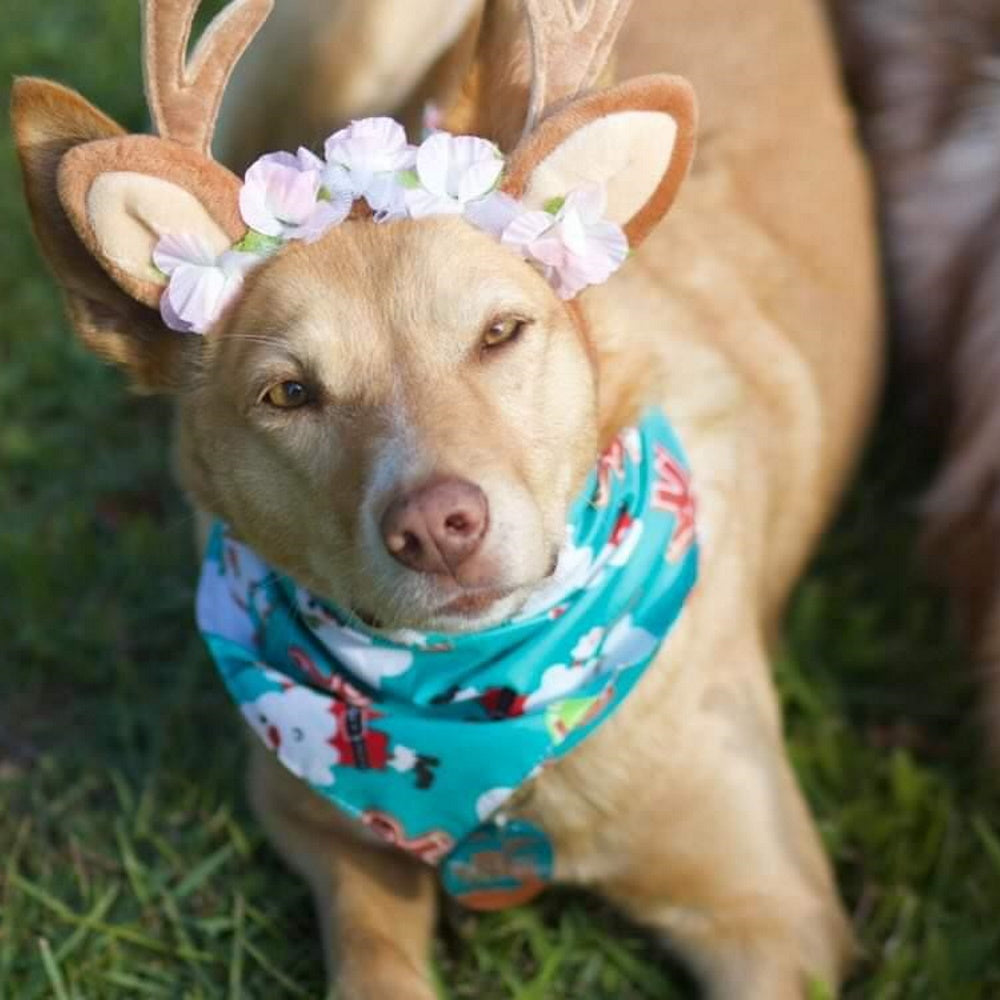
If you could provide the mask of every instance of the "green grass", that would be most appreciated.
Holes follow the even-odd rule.
[[[279,865],[247,813],[238,776],[242,753],[241,730],[194,633],[191,617],[194,566],[189,517],[168,475],[168,408],[127,395],[122,380],[76,347],[29,235],[7,129],[0,130],[0,760],[0,994],[1,998],[288,997],[320,995],[321,969],[311,905],[303,886]],[[885,416],[846,510],[793,601],[779,672],[795,763],[829,845],[866,955],[847,993],[851,998],[962,1000],[1000,996],[1000,816],[995,785],[979,762],[971,672],[951,637],[943,603],[922,581],[914,549],[916,500],[929,465],[896,415]],[[458,998],[633,1000],[694,995],[646,941],[592,900],[560,893],[529,909],[487,917],[448,915],[435,958],[443,996]],[[5,0],[0,46],[0,84],[14,72],[44,73],[76,86],[127,125],[142,129],[145,117],[138,85],[135,0]]]

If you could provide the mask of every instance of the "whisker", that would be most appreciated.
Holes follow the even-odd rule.
[[[276,347],[288,351],[288,346],[287,342],[281,339],[258,334],[234,334],[226,334],[225,340],[230,341],[236,340]]]

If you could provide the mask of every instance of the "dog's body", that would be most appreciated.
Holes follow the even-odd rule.
[[[668,68],[691,77],[703,106],[700,160],[668,225],[653,233],[618,277],[588,292],[572,315],[580,342],[547,358],[547,400],[511,418],[570,424],[558,447],[571,452],[578,471],[645,405],[661,405],[678,430],[693,465],[703,557],[699,584],[680,623],[631,698],[594,736],[520,792],[513,811],[545,829],[555,845],[558,880],[595,889],[677,947],[716,997],[773,1000],[805,996],[809,978],[838,982],[851,950],[850,934],[823,851],[786,759],[767,650],[787,595],[837,497],[869,415],[879,364],[877,277],[866,179],[838,84],[828,32],[816,5],[802,0],[779,0],[737,9],[725,0],[644,1],[637,4],[617,50],[620,76]],[[414,860],[376,844],[257,747],[252,760],[252,798],[262,822],[284,855],[311,883],[323,917],[325,941],[345,1000],[430,1000],[434,995],[424,969],[436,909],[433,872]],[[340,585],[315,558],[304,559],[302,525],[317,523],[317,499],[277,490],[257,429],[249,440],[223,405],[200,388],[181,398],[179,460],[183,484],[201,508],[231,520],[272,563],[294,570],[322,594]],[[375,308],[379,329],[398,329],[392,317],[425,315],[427,289],[455,263],[450,254],[467,239],[452,221],[430,220],[403,239],[377,227],[355,264],[350,247],[332,242],[286,252],[265,272],[230,326],[232,339],[278,324],[282,288],[296,285],[300,301],[312,301],[312,274],[333,274],[348,287],[369,272],[395,292]],[[506,423],[479,409],[483,396],[449,382],[441,396],[433,330],[423,329],[420,342],[397,334],[393,347],[363,344],[365,373],[350,391],[374,400],[395,364],[421,448],[463,456],[468,465],[518,447]],[[354,417],[339,476],[362,483],[386,462],[367,441],[387,441],[383,424],[363,413]],[[560,488],[547,467],[524,473],[543,511],[562,509],[549,495]],[[471,241],[466,256],[486,261],[475,288],[507,281],[506,266]],[[220,349],[211,363],[218,378],[240,379],[237,345]],[[350,493],[356,509],[333,512],[335,518],[357,526],[359,492]],[[284,502],[293,510],[278,531],[273,511]],[[359,604],[394,621],[405,611]],[[593,378],[598,388],[591,404],[580,386]],[[336,379],[348,364],[342,356],[324,379]],[[319,482],[335,473],[320,457]],[[341,576],[362,575],[344,561]]]
[[[236,71],[225,97],[215,142],[225,163],[241,171],[260,155],[271,149],[322,144],[333,123],[379,114],[391,114],[403,121],[414,134],[419,130],[426,101],[447,102],[454,97],[474,43],[480,0],[434,1],[408,4],[393,0],[289,0],[278,5]],[[279,75],[272,71],[276,65],[283,67]]]
[[[926,539],[930,566],[951,587],[961,622],[985,673],[987,730],[994,752],[1000,752],[1000,528],[997,521],[998,449],[996,375],[1000,354],[1000,125],[1000,85],[997,66],[1000,49],[1000,8],[987,0],[922,0],[906,3],[837,0],[845,59],[879,181],[898,348],[913,413],[934,431],[944,430],[947,446],[944,463],[926,503]]]

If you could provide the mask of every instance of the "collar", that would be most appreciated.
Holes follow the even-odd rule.
[[[688,468],[679,442],[661,410],[649,410],[637,426],[624,430],[599,460],[568,519],[567,538],[554,576],[511,621],[476,633],[456,635],[370,630],[268,566],[219,522],[214,527],[205,556],[197,601],[198,623],[224,681],[251,728],[291,772],[387,842],[441,868],[445,888],[471,906],[488,909],[529,898],[550,878],[555,860],[544,832],[504,814],[512,795],[543,768],[567,754],[613,714],[639,680],[681,612],[696,579],[698,557]]]

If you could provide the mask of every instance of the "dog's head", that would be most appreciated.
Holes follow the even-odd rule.
[[[194,55],[197,72],[173,74],[157,63],[157,43],[182,61],[187,39],[175,22],[183,0],[147,0],[148,87],[161,138],[128,135],[75,94],[46,81],[19,80],[14,94],[14,126],[38,238],[67,294],[70,315],[87,345],[127,368],[138,387],[177,396],[182,480],[198,505],[226,520],[260,555],[316,592],[387,627],[467,628],[501,620],[552,572],[564,537],[566,513],[596,456],[597,380],[588,331],[576,306],[560,299],[537,269],[457,216],[377,223],[360,211],[313,243],[290,243],[249,276],[241,293],[203,336],[169,331],[156,311],[165,279],[153,266],[153,248],[166,232],[194,234],[212,246],[229,246],[246,232],[239,210],[240,181],[207,156],[212,127],[196,117],[220,95],[229,67],[269,7],[268,0],[238,0]],[[588,94],[541,118],[509,155],[501,186],[533,207],[589,180],[607,185],[609,212],[635,247],[668,209],[691,158],[693,111],[689,88],[671,77],[651,77]],[[178,78],[215,91],[176,93]]]

